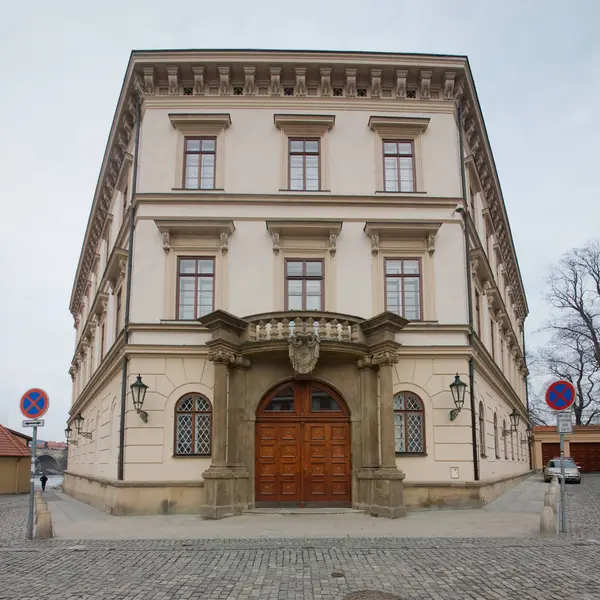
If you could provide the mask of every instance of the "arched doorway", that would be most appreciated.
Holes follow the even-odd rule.
[[[351,499],[351,457],[349,412],[342,398],[329,387],[314,381],[293,381],[278,386],[264,397],[257,410],[256,433],[256,504],[261,505],[308,505],[349,506]]]

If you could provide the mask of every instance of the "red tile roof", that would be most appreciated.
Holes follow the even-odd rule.
[[[14,435],[0,424],[0,456],[5,457],[22,457],[31,456],[31,450],[16,440]]]

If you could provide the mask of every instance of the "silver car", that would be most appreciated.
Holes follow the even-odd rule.
[[[573,459],[564,457],[565,482],[572,482],[577,484],[581,484],[581,474],[579,469],[573,460]],[[554,458],[549,461],[544,469],[544,482],[550,482],[553,476],[556,476],[559,481],[561,480],[561,473],[560,458]]]

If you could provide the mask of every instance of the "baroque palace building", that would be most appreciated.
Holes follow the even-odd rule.
[[[133,51],[111,128],[69,303],[77,334],[72,364],[73,395],[69,423],[69,461],[64,486],[68,493],[114,514],[193,513],[216,519],[261,506],[351,506],[373,515],[397,517],[414,507],[480,506],[515,484],[530,471],[523,325],[528,309],[501,189],[468,61],[461,56],[335,52],[235,51]],[[466,385],[463,406],[450,387],[453,382]]]

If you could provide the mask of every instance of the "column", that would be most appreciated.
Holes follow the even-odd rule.
[[[227,396],[228,374],[228,366],[231,356],[228,352],[220,350],[210,350],[208,359],[214,363],[214,387],[213,410],[213,453],[212,464],[224,465],[226,461],[227,423],[227,408],[228,400]]]
[[[245,451],[245,443],[246,423],[244,420],[244,413],[246,389],[246,378],[247,370],[251,364],[249,360],[237,355],[230,371],[229,384],[229,394],[227,440],[227,464],[230,466],[246,466],[244,459]]]
[[[393,399],[393,387],[392,366],[393,362],[387,361],[380,364],[379,372],[380,384],[380,415],[379,413],[381,436],[381,466],[385,468],[396,468],[395,455],[394,422]]]
[[[379,419],[377,403],[377,375],[372,363],[372,358],[370,356],[358,359],[357,364],[359,369],[360,391],[362,414],[361,440],[362,452],[362,468],[375,468],[379,466],[378,437],[379,439],[378,429]]]

